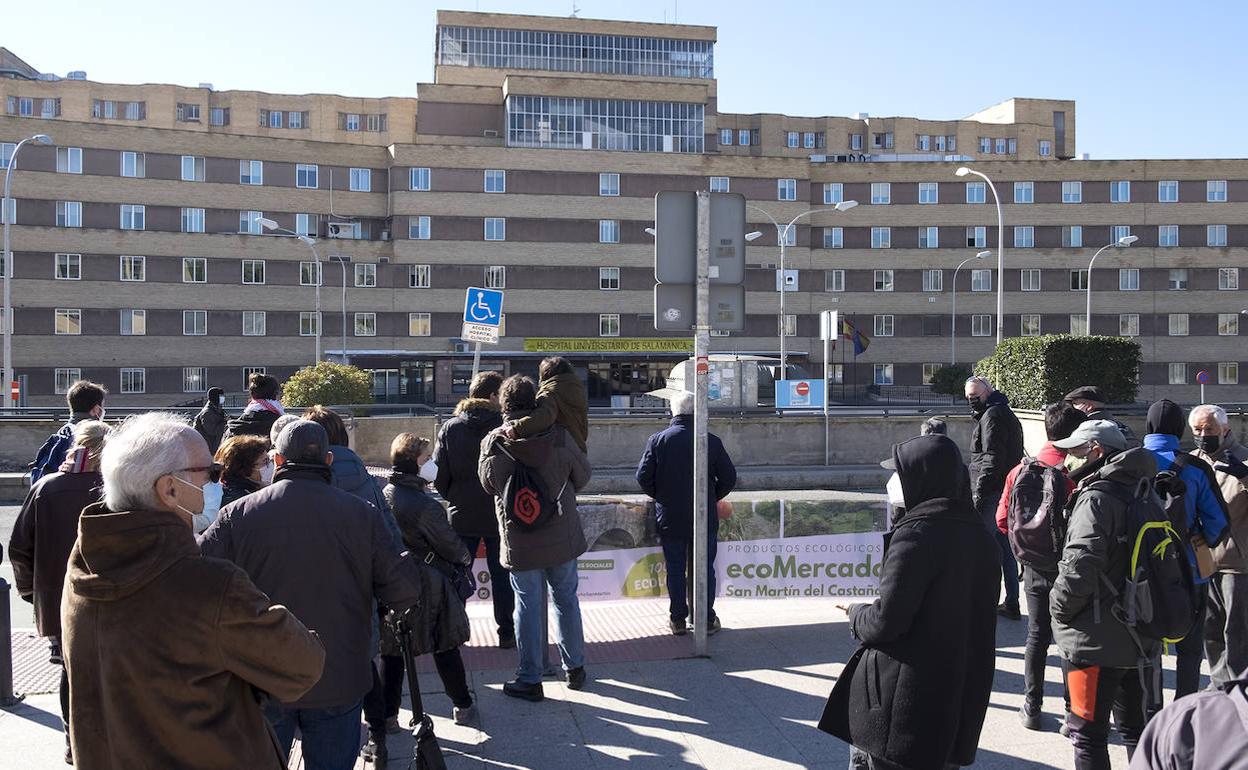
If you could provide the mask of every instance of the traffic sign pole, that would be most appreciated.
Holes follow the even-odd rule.
[[[693,601],[691,606],[694,628],[694,653],[698,656],[707,656],[707,634],[709,618],[707,568],[709,525],[708,494],[708,390],[709,370],[702,365],[709,357],[710,307],[710,193],[700,190],[697,194],[696,284],[696,321],[694,338],[695,358],[695,383],[693,470],[694,520],[693,525],[693,581]]]
[[[481,342],[476,342],[475,345],[472,370],[473,379],[475,379],[479,371],[481,354]]]

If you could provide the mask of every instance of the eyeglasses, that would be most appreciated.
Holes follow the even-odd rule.
[[[224,467],[221,463],[213,462],[211,465],[203,467],[190,467],[178,469],[173,472],[208,472],[210,481],[215,482],[219,480]]]

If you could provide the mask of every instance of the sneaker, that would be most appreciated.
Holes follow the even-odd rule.
[[[385,732],[388,734],[397,734],[403,731],[397,716],[387,718],[385,726]]]
[[[1042,729],[1041,722],[1041,711],[1037,708],[1033,708],[1025,703],[1020,709],[1019,713],[1020,719],[1024,728],[1033,731],[1039,731]]]
[[[1022,618],[1019,606],[1017,602],[1012,603],[1006,602],[998,606],[997,610],[997,614],[1005,618],[1016,621]]]
[[[541,702],[544,698],[544,691],[541,683],[525,683],[518,680],[514,680],[505,683],[503,687],[503,693],[508,696],[522,699],[534,702]]]
[[[368,733],[368,739],[361,752],[366,763],[371,761],[377,768],[384,768],[388,762],[388,752],[385,733],[371,730]]]
[[[64,762],[68,765],[74,765],[74,761],[71,747],[68,742],[68,737],[66,741],[66,746],[64,754]]]
[[[687,635],[686,634],[688,630],[685,620],[676,620],[674,619],[669,621],[669,626],[672,634],[679,636]]]
[[[568,670],[567,675],[567,685],[569,689],[578,691],[584,689],[586,681],[586,673],[583,666]]]
[[[1064,737],[1069,738],[1070,734],[1070,730],[1067,722],[1064,718],[1060,724],[1058,732]]]
[[[717,616],[711,619],[707,629],[707,635],[713,635],[721,629],[721,622]]]
[[[453,720],[455,724],[461,725],[465,725],[473,723],[477,720],[478,712],[475,704],[470,704],[464,707],[453,706]]]
[[[516,649],[516,641],[514,632],[500,631],[499,636],[498,647],[501,649]]]

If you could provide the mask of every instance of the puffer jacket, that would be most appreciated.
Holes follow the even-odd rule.
[[[433,458],[439,469],[433,486],[448,501],[450,522],[455,531],[461,535],[494,538],[499,537],[493,497],[482,488],[478,473],[482,441],[488,433],[502,424],[502,416],[497,406],[489,399],[464,399],[457,405],[454,416],[443,424],[438,433],[436,450]]]
[[[375,506],[381,513],[387,529],[395,540],[396,548],[402,538],[393,513],[385,498],[380,480],[370,474],[362,459],[349,446],[331,445],[329,449],[333,456],[331,470],[333,486]]]
[[[587,451],[588,427],[588,401],[586,388],[574,373],[563,373],[543,381],[538,390],[535,408],[525,417],[514,420],[512,425],[516,438],[523,438],[536,436],[555,424],[559,424],[567,430],[583,453]]]
[[[490,433],[483,444],[479,466],[479,475],[483,488],[495,497],[495,511],[501,538],[500,559],[503,566],[513,571],[542,569],[562,564],[586,552],[587,545],[576,504],[576,493],[586,486],[591,476],[591,467],[585,454],[578,449],[569,434],[558,424],[547,431],[531,438],[508,440],[498,431]],[[508,519],[501,496],[514,468],[513,460],[503,453],[504,448],[518,461],[533,469],[541,479],[549,496],[559,499],[559,515],[543,527],[530,531],[522,530]],[[516,413],[508,417],[522,417],[527,413]]]
[[[1248,449],[1242,446],[1232,433],[1224,437],[1218,451],[1212,456],[1198,450],[1191,453],[1212,466],[1226,506],[1230,535],[1212,550],[1215,567],[1218,571],[1239,574],[1248,574],[1248,477],[1240,479],[1229,473],[1218,470],[1218,466],[1234,461],[1248,462]]]
[[[988,396],[985,412],[973,415],[977,422],[972,435],[969,469],[973,501],[989,528],[995,528],[996,505],[1004,487],[1006,478],[1010,470],[1017,466],[1024,454],[1021,424],[1010,408],[1006,396],[998,390]]]
[[[1117,668],[1134,668],[1141,656],[1125,625],[1110,612],[1116,600],[1103,579],[1120,591],[1129,570],[1129,549],[1126,541],[1128,503],[1123,499],[1134,494],[1140,481],[1154,477],[1158,469],[1153,454],[1146,449],[1137,448],[1112,456],[1095,472],[1085,478],[1077,489],[1068,524],[1067,539],[1049,600],[1055,641],[1065,659],[1082,666],[1095,665]],[[1141,638],[1149,658],[1155,651],[1155,643]],[[1122,497],[1116,496],[1110,487],[1116,487]]]

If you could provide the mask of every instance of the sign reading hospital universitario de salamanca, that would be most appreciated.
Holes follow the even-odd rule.
[[[685,338],[526,338],[524,345],[525,352],[550,353],[606,352],[693,352],[693,339]]]

